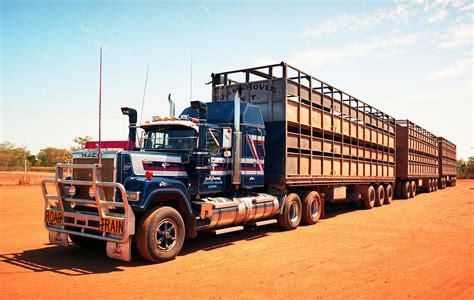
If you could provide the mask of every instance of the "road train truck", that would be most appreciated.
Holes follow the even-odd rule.
[[[283,62],[279,64],[212,74],[212,101],[207,103],[195,101],[178,116],[154,117],[149,121],[137,125],[137,112],[131,108],[121,108],[129,120],[128,141],[87,142],[85,149],[74,153],[71,164],[57,164],[55,178],[43,180],[42,187],[45,200],[45,224],[51,243],[61,245],[77,244],[86,245],[95,240],[105,241],[107,256],[130,262],[132,242],[147,261],[158,262],[174,258],[180,251],[186,238],[195,238],[201,230],[218,234],[275,223],[285,230],[295,229],[300,223],[315,224],[324,212],[324,202],[354,201],[368,209],[390,203],[394,195],[396,152],[396,123],[394,118],[347,93]]]

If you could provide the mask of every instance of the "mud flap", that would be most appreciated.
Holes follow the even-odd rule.
[[[130,262],[131,260],[131,240],[130,238],[125,242],[120,243],[118,242],[112,242],[108,241],[106,245],[106,250],[108,257],[121,260],[123,261]]]
[[[49,231],[49,240],[51,244],[53,244],[63,246],[69,246],[68,235],[65,233],[63,233],[55,231]]]

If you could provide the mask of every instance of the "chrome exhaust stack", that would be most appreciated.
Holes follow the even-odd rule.
[[[234,124],[233,143],[234,147],[233,156],[233,168],[232,183],[237,190],[241,184],[241,161],[242,139],[242,134],[240,130],[240,104],[241,98],[242,88],[240,85],[234,99]]]

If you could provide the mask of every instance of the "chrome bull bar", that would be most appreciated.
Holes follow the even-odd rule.
[[[135,216],[129,204],[124,186],[116,182],[105,182],[101,181],[100,165],[96,164],[57,164],[55,178],[43,179],[41,183],[43,195],[45,200],[45,228],[49,231],[50,242],[59,245],[68,245],[68,235],[73,235],[100,240],[107,241],[107,254],[111,257],[127,261],[131,260],[131,237],[135,232]],[[76,198],[67,194],[65,189],[69,185],[90,187],[94,192],[94,197],[90,199]],[[80,180],[70,180],[63,177],[66,169],[87,169],[91,171],[92,180],[88,181]],[[122,202],[117,202],[107,198],[103,188],[113,188],[121,193]],[[55,186],[55,194],[48,193],[47,185]],[[87,210],[76,210],[76,206],[90,208]]]

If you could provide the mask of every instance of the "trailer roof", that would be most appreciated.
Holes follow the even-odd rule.
[[[241,69],[216,73],[212,73],[211,75],[214,81],[216,76],[220,76],[223,75],[226,80],[228,80],[229,84],[238,83],[243,83],[236,81],[227,79],[227,74],[246,73],[251,74],[266,79],[279,79],[285,77],[290,80],[298,79],[300,83],[302,78],[315,81],[320,85],[317,87],[312,87],[310,88],[324,95],[332,94],[330,95],[339,94],[342,102],[350,102],[355,101],[357,104],[356,108],[363,110],[366,113],[381,118],[387,119],[391,122],[395,122],[395,118],[389,115],[344,91],[313,76],[308,74],[293,66],[282,61],[278,64],[273,64],[250,68]],[[284,70],[280,76],[276,76],[273,72],[273,67],[282,67]],[[295,72],[299,75],[295,77],[288,77],[288,70]],[[248,83],[248,74],[246,77]],[[264,71],[268,68],[268,72]]]

